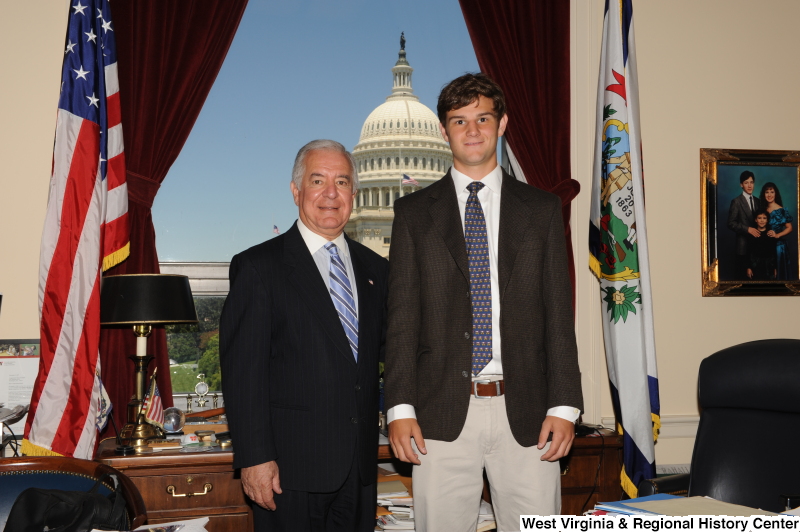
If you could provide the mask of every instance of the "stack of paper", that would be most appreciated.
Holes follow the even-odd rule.
[[[617,502],[606,502],[595,504],[595,511],[605,512],[609,515],[656,515],[673,516],[720,515],[735,517],[743,517],[757,515],[778,515],[771,512],[716,500],[709,497],[682,497],[666,494],[657,494],[649,496]]]
[[[666,499],[649,501],[625,501],[629,505],[638,509],[642,509],[659,515],[676,516],[711,515],[722,515],[732,517],[746,517],[756,515],[779,515],[775,513],[717,500],[707,497],[693,496],[695,497],[678,497],[667,500]]]
[[[398,480],[378,482],[378,498],[377,502],[381,509],[377,518],[377,525],[383,530],[414,530],[413,498],[410,495],[404,484]]]
[[[601,510],[606,512],[610,515],[660,515],[656,512],[640,507],[630,505],[632,504],[680,498],[678,496],[667,494],[656,494],[654,495],[615,502],[602,502],[595,505],[595,510]]]
[[[200,517],[202,518],[190,519],[154,525],[146,525],[135,530],[135,532],[207,532],[206,526],[209,521],[209,517]],[[105,532],[98,529],[94,529],[90,532]]]
[[[378,526],[383,530],[415,530],[415,526],[413,518],[405,515],[392,513],[387,515],[379,516],[377,519]]]

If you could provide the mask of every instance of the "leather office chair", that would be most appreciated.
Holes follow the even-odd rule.
[[[783,495],[800,495],[800,339],[774,339],[744,343],[720,351],[703,360],[699,369],[698,391],[701,414],[689,474],[642,481],[638,487],[640,496],[678,491],[688,487],[688,496],[708,496],[723,501],[778,512],[785,510]]]
[[[93,461],[64,457],[24,457],[0,459],[0,530],[4,529],[11,508],[18,495],[24,490],[30,487],[87,491],[93,487],[97,480],[107,473],[116,475],[123,490],[130,531],[142,525],[146,522],[146,512],[143,500],[137,488],[127,476],[112,467]],[[99,492],[105,494],[110,494],[113,486],[103,486]]]

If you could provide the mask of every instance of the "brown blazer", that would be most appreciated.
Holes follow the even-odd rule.
[[[444,441],[454,441],[462,430],[467,415],[471,377],[472,319],[467,252],[454,184],[449,172],[439,182],[395,202],[390,264],[385,381],[386,409],[399,404],[413,404],[424,437]],[[568,270],[560,198],[518,181],[503,172],[498,252],[502,354],[508,419],[515,438],[522,446],[536,445],[547,409],[557,406],[583,407]]]

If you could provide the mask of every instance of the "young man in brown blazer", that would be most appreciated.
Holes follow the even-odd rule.
[[[484,468],[489,479],[499,531],[519,530],[519,515],[560,513],[560,478],[557,460],[569,453],[582,400],[560,200],[556,196],[515,180],[497,165],[496,144],[508,121],[502,89],[484,74],[467,74],[451,82],[441,93],[437,108],[442,132],[454,155],[454,166],[439,182],[395,202],[389,282],[389,327],[387,337],[385,392],[391,445],[398,459],[414,463],[413,477],[417,531],[468,531],[476,528]]]

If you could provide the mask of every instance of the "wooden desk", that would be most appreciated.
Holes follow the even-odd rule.
[[[620,476],[622,464],[622,437],[614,431],[602,430],[603,437],[585,437],[575,438],[570,454],[561,461],[562,515],[579,515],[582,510],[592,509],[597,502],[616,501],[621,500],[623,494],[620,482]],[[595,485],[595,479],[597,479],[597,486],[587,503],[587,498]]]
[[[177,450],[165,450],[144,455],[118,456],[113,453],[117,443],[112,440],[105,440],[99,447],[97,461],[107,464],[125,473],[139,489],[147,507],[148,524],[162,523],[184,519],[208,516],[210,520],[206,527],[209,532],[242,532],[253,530],[252,512],[247,503],[239,480],[232,467],[233,453],[215,448],[211,451],[199,453],[182,453]]]
[[[575,438],[570,454],[561,461],[562,515],[579,515],[583,506],[584,511],[593,508],[596,503],[602,501],[618,501],[623,497],[620,483],[622,439],[617,433],[603,429],[603,437],[585,437]],[[379,445],[378,460],[383,461],[393,460],[393,456],[389,445]],[[488,486],[484,487],[484,499],[490,501]],[[590,498],[588,498],[595,485],[597,479],[597,486]]]

